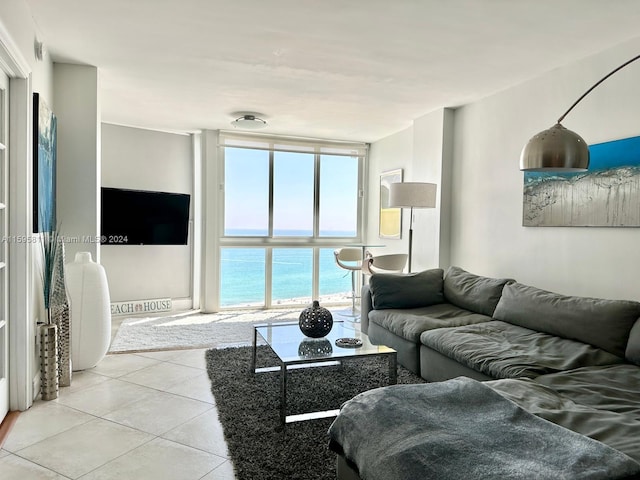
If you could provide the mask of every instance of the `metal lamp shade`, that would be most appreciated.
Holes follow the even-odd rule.
[[[558,123],[552,127],[539,133],[529,140],[522,151],[520,161],[520,169],[526,171],[545,171],[568,172],[584,171],[588,169],[590,159],[588,146],[582,137]]]
[[[435,208],[436,204],[436,194],[437,188],[436,184],[419,182],[406,182],[402,183],[393,183],[390,185],[389,198],[389,203],[391,207]]]
[[[573,103],[565,113],[561,115],[554,126],[534,136],[522,150],[520,162],[520,169],[526,171],[546,171],[567,172],[586,171],[589,166],[589,150],[585,141],[577,134],[563,127],[560,122],[592,91],[612,75],[633,62],[640,59],[640,54],[617,67],[599,80],[593,85]]]

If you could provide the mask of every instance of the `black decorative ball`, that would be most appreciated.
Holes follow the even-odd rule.
[[[303,334],[312,338],[318,338],[326,336],[331,331],[333,324],[333,319],[330,311],[320,306],[318,301],[314,299],[312,306],[302,311],[299,318],[299,327]]]
[[[333,352],[333,348],[331,342],[326,339],[312,339],[308,340],[305,340],[300,343],[298,349],[298,355],[303,358],[309,358],[330,356]]]

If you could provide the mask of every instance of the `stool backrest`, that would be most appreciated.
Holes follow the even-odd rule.
[[[349,270],[360,270],[362,261],[362,253],[361,249],[353,247],[347,247],[334,250],[334,256],[337,264],[342,268]]]
[[[383,273],[402,272],[407,262],[408,254],[401,253],[399,254],[390,254],[375,256],[369,261],[368,268],[369,272],[365,273]]]

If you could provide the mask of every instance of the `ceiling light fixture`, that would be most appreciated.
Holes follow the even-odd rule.
[[[520,163],[520,170],[529,171],[543,171],[570,172],[587,171],[589,164],[589,149],[584,139],[574,132],[565,128],[560,123],[573,108],[595,88],[612,75],[629,64],[640,59],[640,54],[613,70],[597,82],[572,104],[570,108],[560,117],[554,126],[539,133],[529,140],[521,152]]]
[[[248,129],[259,129],[268,126],[266,121],[251,114],[245,114],[231,122],[231,126],[232,125],[237,128]]]

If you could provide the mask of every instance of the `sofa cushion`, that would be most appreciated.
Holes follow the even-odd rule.
[[[524,377],[533,378],[546,374],[592,365],[609,365],[622,363],[623,359],[603,350],[587,344],[532,330],[500,321],[489,322],[452,328],[442,328],[423,332],[420,337],[422,344],[439,352],[471,368],[494,378],[515,378]]]
[[[510,279],[501,279],[479,276],[468,272],[458,267],[452,266],[448,268],[444,279],[443,286],[444,296],[447,301],[459,307],[481,314],[492,316],[498,302],[501,296],[504,285],[509,282],[514,282]]]
[[[594,345],[623,358],[630,331],[633,325],[640,316],[640,302],[602,299],[561,295],[515,282],[506,285],[493,315],[495,319],[506,321],[512,324]]]
[[[375,274],[370,277],[369,283],[372,299],[373,309],[408,308],[415,308],[444,303],[443,290],[443,269],[432,269],[421,272],[410,274]]]
[[[491,317],[470,312],[448,303],[443,303],[426,307],[411,309],[392,309],[374,310],[369,313],[369,321],[378,325],[398,336],[418,344],[420,340],[421,333],[430,329],[473,324],[492,320]]]
[[[556,391],[554,387],[538,384],[539,376],[536,380],[508,379],[490,381],[485,384],[531,413],[544,419],[599,441],[629,456],[635,460],[640,462],[640,444],[637,440],[640,436],[640,417],[634,413],[625,411],[620,412],[584,404],[563,392]],[[586,391],[590,385],[584,385]],[[554,374],[559,376],[563,374]]]
[[[535,382],[546,386],[580,404],[603,410],[607,410],[622,414],[628,414],[640,420],[640,367],[629,364],[618,364],[620,365],[597,366],[585,367],[569,371],[546,375],[536,378]]]
[[[397,351],[396,359],[398,364],[404,367],[417,375],[420,375],[420,353],[419,355],[420,344],[415,342],[415,340],[408,340],[395,334],[388,330],[380,326],[375,323],[371,322],[369,326],[369,339],[372,344],[377,345],[384,345]],[[385,312],[390,310],[383,310],[380,312]]]

